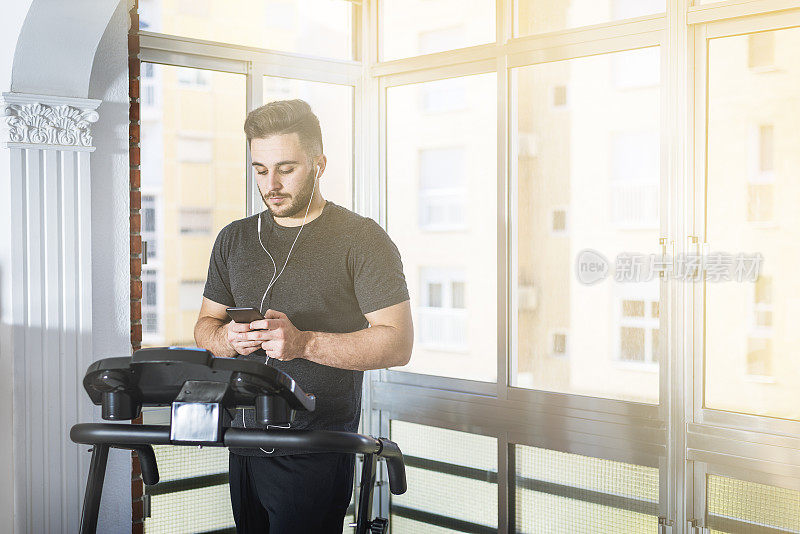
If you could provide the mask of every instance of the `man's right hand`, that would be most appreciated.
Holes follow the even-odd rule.
[[[260,348],[261,341],[247,340],[245,334],[251,331],[248,323],[237,323],[231,320],[225,327],[227,340],[236,353],[243,355],[248,355],[254,352]]]

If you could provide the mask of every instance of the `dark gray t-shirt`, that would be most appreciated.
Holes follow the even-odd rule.
[[[210,300],[228,306],[260,308],[262,312],[271,309],[284,312],[298,330],[344,333],[361,330],[369,326],[364,315],[409,299],[399,251],[384,230],[375,222],[328,201],[318,217],[304,226],[284,270],[260,306],[263,295],[274,273],[273,264],[258,242],[258,215],[235,221],[221,230],[213,247],[204,294]],[[335,430],[353,432],[357,430],[360,414],[363,372],[334,368],[299,358],[286,362],[270,359],[267,363],[292,377],[305,392],[316,394],[316,409],[312,412],[298,412],[290,428]],[[261,238],[280,272],[300,227],[283,227],[276,223],[266,210],[261,216]],[[245,410],[245,426],[256,428],[253,410]],[[232,449],[239,454],[266,456],[259,449]],[[268,455],[296,454],[305,451],[280,449]],[[233,426],[243,426],[241,409]],[[247,359],[265,357],[254,354]]]

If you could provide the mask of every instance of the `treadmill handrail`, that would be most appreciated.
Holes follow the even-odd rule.
[[[222,442],[187,443],[170,441],[170,426],[154,425],[140,425],[105,423],[81,423],[73,426],[70,432],[72,442],[84,444],[106,444],[111,446],[150,445],[195,445],[243,448],[300,448],[317,452],[335,452],[375,454],[386,459],[391,493],[399,495],[406,491],[405,469],[402,454],[395,443],[385,438],[377,438],[360,434],[339,431],[282,429],[266,430],[238,428],[225,428]]]

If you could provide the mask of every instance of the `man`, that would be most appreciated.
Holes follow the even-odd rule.
[[[413,333],[408,293],[398,250],[377,223],[323,199],[318,185],[326,165],[319,122],[308,104],[300,100],[272,102],[249,113],[244,125],[260,194],[267,208],[266,212],[232,222],[220,232],[213,247],[201,310],[195,328],[196,343],[219,357],[258,358],[293,377],[304,391],[316,395],[316,411],[298,414],[290,428],[356,431],[359,423],[363,370],[405,365],[410,359]],[[230,455],[230,494],[237,532],[303,533],[340,532],[352,491],[354,455],[293,450],[233,449]],[[226,307],[258,307],[266,318],[245,325],[228,321]],[[252,409],[238,412],[234,426],[257,427]]]

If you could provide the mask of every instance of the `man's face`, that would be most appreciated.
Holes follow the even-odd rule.
[[[316,166],[301,144],[297,133],[275,135],[267,138],[253,138],[250,145],[252,165],[255,170],[259,190],[263,200],[273,217],[291,217],[303,212],[307,209],[314,187]]]

